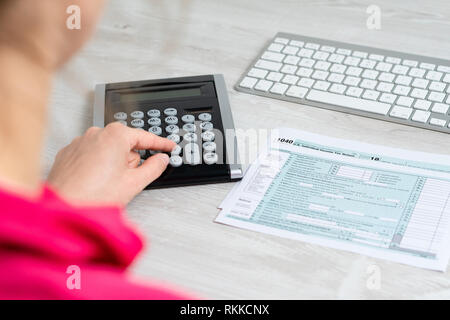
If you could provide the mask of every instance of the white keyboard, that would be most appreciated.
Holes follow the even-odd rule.
[[[443,132],[450,133],[450,61],[349,44],[338,42],[283,33],[278,33],[251,65],[236,85],[237,90],[253,94],[315,106]]]

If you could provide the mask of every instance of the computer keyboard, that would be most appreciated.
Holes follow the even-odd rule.
[[[354,114],[442,132],[450,133],[450,61],[333,41],[284,33],[278,33],[251,65],[238,82],[235,88],[239,91]]]

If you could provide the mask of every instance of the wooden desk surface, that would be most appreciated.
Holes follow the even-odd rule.
[[[109,2],[96,34],[88,46],[59,73],[55,81],[51,104],[49,135],[43,161],[47,172],[57,151],[90,126],[92,122],[93,86],[99,83],[217,73],[224,73],[227,82],[236,128],[269,128],[285,126],[336,137],[421,151],[450,154],[450,135],[269,99],[236,92],[232,87],[266,41],[278,31],[283,31],[442,58],[450,60],[450,2],[442,0],[423,1],[419,0],[375,1],[382,11],[381,30],[368,30],[366,26],[366,9],[373,1],[326,0],[322,1],[257,0],[209,0],[186,1],[141,0],[125,1],[115,0]],[[175,284],[207,298],[291,299],[306,298],[319,299],[450,298],[450,274],[430,271],[341,251],[216,224],[217,207],[234,184],[232,183],[147,191],[138,196],[128,207],[129,216],[149,241],[149,245],[133,267],[134,274]],[[373,264],[381,269],[381,288],[374,290],[367,289],[368,269]]]

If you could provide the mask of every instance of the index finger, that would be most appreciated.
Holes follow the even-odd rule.
[[[148,149],[160,151],[166,151],[168,152],[173,150],[176,145],[176,143],[166,138],[160,137],[152,133],[143,130],[126,127],[127,129],[127,134],[130,145],[130,150],[135,149],[141,150]]]

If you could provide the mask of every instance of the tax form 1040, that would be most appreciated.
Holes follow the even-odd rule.
[[[243,180],[236,185],[220,206],[222,210],[216,218],[216,222],[256,231],[341,249],[430,269],[445,271],[450,254],[450,156],[424,153],[389,148],[322,136],[291,129],[277,129],[273,133],[268,147],[248,169]]]

